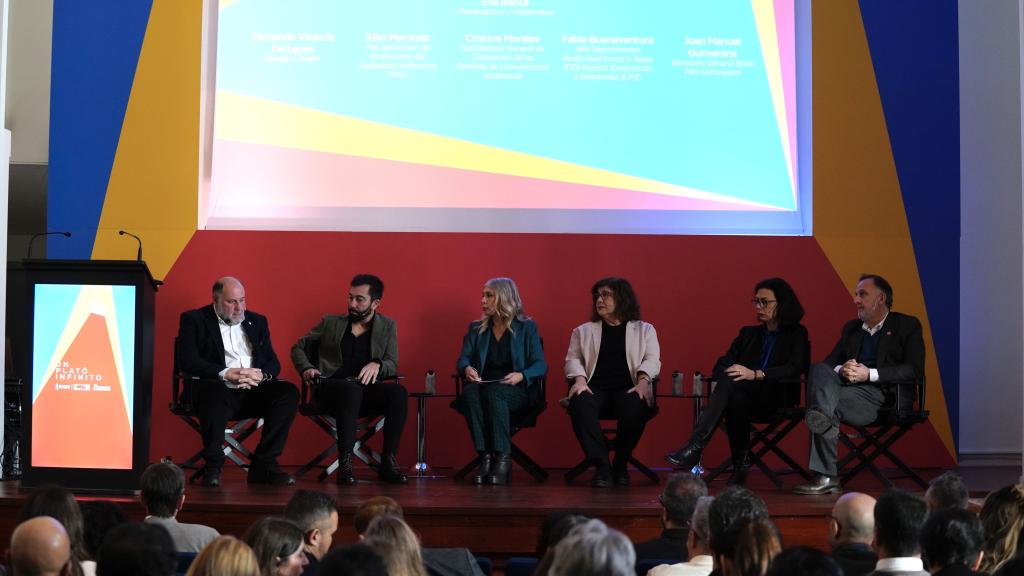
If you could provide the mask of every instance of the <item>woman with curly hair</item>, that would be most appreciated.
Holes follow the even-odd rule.
[[[984,503],[979,516],[984,530],[983,558],[979,568],[982,572],[993,573],[1016,556],[1021,550],[1022,539],[1021,534],[1024,529],[1024,483],[1004,487],[989,494]]]

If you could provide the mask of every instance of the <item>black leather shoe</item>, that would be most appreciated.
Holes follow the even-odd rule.
[[[492,458],[490,453],[482,453],[480,456],[480,463],[478,468],[472,477],[473,484],[480,485],[484,483],[486,478],[491,474]]]
[[[505,485],[509,483],[511,467],[511,457],[507,454],[495,454],[492,464],[490,472],[486,479],[487,484],[494,485]]]
[[[665,455],[665,459],[675,467],[688,471],[698,464],[700,461],[704,445],[696,441],[692,440],[678,450]]]
[[[630,478],[628,470],[628,463],[624,461],[615,461],[612,465],[612,481],[615,486],[625,487],[630,485]]]
[[[606,460],[597,465],[594,475],[591,480],[591,486],[597,488],[610,488],[612,479],[611,476],[611,470]]]
[[[336,484],[344,486],[353,486],[357,484],[357,480],[354,475],[352,461],[352,457],[350,453],[346,453],[339,457],[339,466],[336,472],[336,476],[335,478]]]
[[[406,484],[408,479],[398,464],[394,455],[385,455],[378,471],[378,476],[381,481],[393,484]]]
[[[247,477],[248,484],[267,484],[277,486],[288,486],[296,484],[293,477],[282,470],[274,463],[269,465],[251,465]]]
[[[732,472],[730,476],[727,480],[727,485],[735,485],[744,486],[747,478],[748,472],[751,466],[749,460],[749,456],[745,454],[742,459],[733,459],[731,464]]]
[[[805,495],[818,495],[841,491],[841,486],[838,478],[818,474],[809,484],[800,485],[794,488],[794,493]]]
[[[211,487],[219,487],[221,484],[221,468],[217,467],[205,466],[201,475],[201,482],[202,486]]]

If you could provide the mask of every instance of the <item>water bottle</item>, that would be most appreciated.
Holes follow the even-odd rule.
[[[704,385],[702,372],[696,371],[693,376],[693,396],[699,396],[703,395]]]
[[[436,372],[432,369],[428,369],[425,375],[425,392],[432,395],[436,393]]]
[[[672,371],[672,396],[681,396],[683,393],[683,374],[678,370]]]

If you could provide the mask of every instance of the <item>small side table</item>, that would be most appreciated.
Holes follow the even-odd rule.
[[[702,395],[687,394],[679,395],[666,395],[658,394],[658,402],[670,399],[688,400],[692,400],[693,404],[693,422],[695,426],[700,417],[704,406],[704,404],[709,397]],[[701,459],[690,471],[697,476],[702,475],[705,471]]]
[[[444,477],[432,473],[431,469],[425,460],[426,415],[426,400],[432,398],[455,398],[455,393],[442,393],[410,392],[409,396],[415,398],[417,402],[417,460],[410,471],[410,476],[420,478],[425,478],[432,479]]]

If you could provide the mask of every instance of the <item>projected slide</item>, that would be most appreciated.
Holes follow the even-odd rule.
[[[35,467],[125,469],[132,469],[132,451],[134,367],[135,286],[36,284],[33,329],[31,465]]]
[[[581,0],[377,0],[370,2],[327,0],[221,0],[218,15],[212,176],[205,223],[210,229],[377,230],[809,234],[804,214],[810,195],[800,185],[796,0],[585,1]]]

